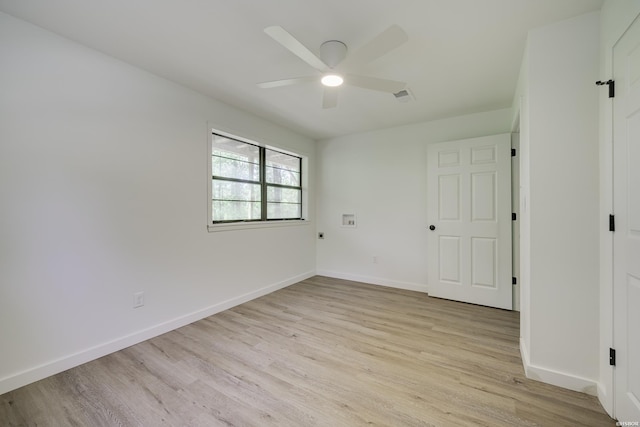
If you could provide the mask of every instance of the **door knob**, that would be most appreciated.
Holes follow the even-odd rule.
[[[436,227],[434,225],[430,225],[429,228],[431,231],[434,231]]]

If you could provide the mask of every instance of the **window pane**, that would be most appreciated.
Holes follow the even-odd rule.
[[[282,188],[269,186],[267,189],[267,201],[270,202],[293,203],[299,204],[301,201],[301,190],[296,189]]]
[[[267,149],[266,150],[266,179],[267,183],[271,183],[278,184],[300,187],[300,158],[290,155]]]
[[[301,218],[301,206],[302,205],[298,204],[267,203],[267,215],[268,219],[282,219]]]
[[[213,217],[213,221],[226,221],[261,220],[261,215],[260,202],[247,202],[225,201],[214,201],[212,203]]]
[[[301,190],[295,189],[275,187],[269,186],[267,189],[267,219],[278,219],[301,218]]]
[[[214,179],[212,182],[212,196],[213,200],[246,201],[261,201],[261,192],[259,184],[255,184],[239,182],[219,180]]]
[[[261,219],[261,208],[260,206],[261,196],[260,184],[253,184],[229,181],[212,180],[212,203],[213,221],[250,220],[257,220]]]
[[[213,135],[212,154],[212,175],[214,176],[256,181],[259,181],[259,153],[260,147],[216,135]]]

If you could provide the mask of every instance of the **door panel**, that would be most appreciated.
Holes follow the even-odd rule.
[[[489,146],[487,147],[471,147],[471,164],[473,165],[491,163],[496,163],[497,159],[496,154],[496,146]]]
[[[496,173],[492,171],[491,172],[473,173],[471,176],[472,183],[471,188],[471,222],[486,221],[496,222],[496,205],[497,199],[496,190]]]
[[[616,352],[614,409],[615,415],[620,421],[640,421],[640,166],[640,20],[636,20],[614,47],[614,76],[616,84],[616,96],[614,100],[614,138],[613,143],[614,169],[614,213],[616,217],[616,229],[613,240],[614,338],[614,345]]]
[[[428,210],[429,224],[435,227],[429,231],[428,248],[428,276],[429,294],[438,297],[508,309],[512,309],[511,258],[511,175],[510,134],[501,135],[435,144],[428,147]]]
[[[460,266],[461,262],[460,243],[460,238],[456,236],[439,236],[440,241],[439,245],[440,251],[440,269],[440,281],[443,282],[459,285],[461,282]]]
[[[460,176],[456,174],[457,175],[447,175],[439,176],[439,220],[457,221],[460,220]]]
[[[459,150],[445,150],[438,153],[438,166],[441,167],[459,166]]]
[[[496,289],[497,257],[497,241],[493,238],[479,238],[475,237],[471,239],[471,269],[472,273],[471,282],[472,286],[478,286]]]

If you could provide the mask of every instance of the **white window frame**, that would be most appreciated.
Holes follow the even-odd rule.
[[[280,146],[262,143],[256,141],[239,135],[219,129],[219,127],[208,126],[207,149],[207,228],[208,232],[216,232],[238,230],[286,227],[306,225],[310,224],[309,217],[309,199],[308,190],[309,180],[308,176],[309,166],[309,158],[303,154],[297,153]],[[302,211],[302,219],[265,220],[259,221],[242,222],[214,223],[212,216],[212,147],[214,134],[238,140],[239,141],[270,149],[301,158]]]

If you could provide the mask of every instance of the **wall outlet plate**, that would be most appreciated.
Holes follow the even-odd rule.
[[[356,216],[353,212],[348,214],[342,214],[341,221],[341,226],[344,227],[355,228],[356,226]]]
[[[144,306],[144,292],[138,292],[133,294],[134,297],[133,308],[138,308]]]

